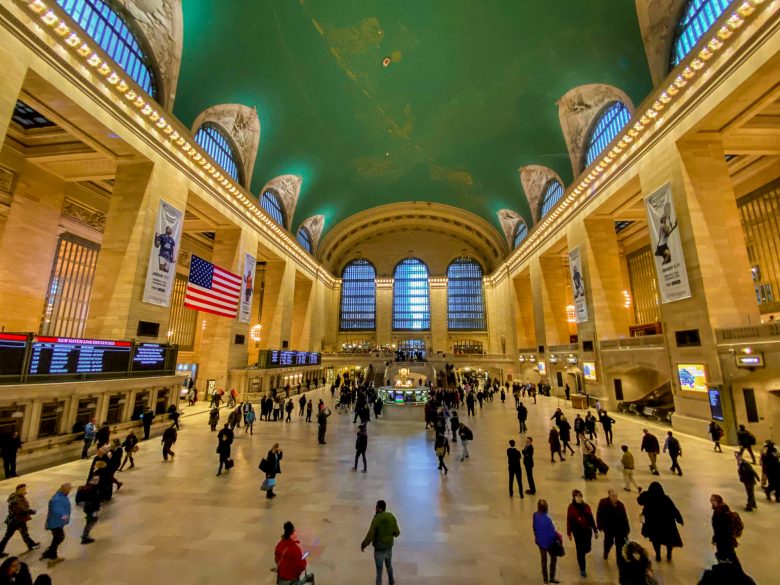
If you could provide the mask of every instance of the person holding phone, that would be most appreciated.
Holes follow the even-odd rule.
[[[283,534],[278,544],[276,545],[274,553],[277,573],[276,585],[300,585],[314,582],[314,574],[305,574],[307,566],[306,558],[309,553],[303,553],[298,540],[295,535],[295,528],[291,521],[286,521],[283,526]],[[300,578],[302,573],[304,573],[304,577]]]

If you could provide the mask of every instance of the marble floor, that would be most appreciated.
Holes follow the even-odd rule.
[[[209,431],[204,413],[184,418],[173,463],[162,463],[159,440],[142,443],[135,469],[118,474],[125,486],[104,509],[93,533],[98,542],[82,547],[78,537],[83,526],[82,510],[76,509],[60,554],[68,560],[50,569],[55,585],[146,585],[153,584],[200,585],[230,583],[274,584],[273,550],[286,520],[294,521],[319,585],[369,585],[375,579],[371,549],[361,554],[360,543],[373,515],[375,500],[384,498],[398,519],[401,532],[393,553],[398,585],[448,585],[541,583],[538,554],[533,542],[531,515],[536,508],[536,497],[508,498],[505,453],[507,439],[519,438],[513,405],[495,400],[470,421],[476,438],[470,446],[471,458],[461,464],[459,457],[449,456],[450,473],[445,477],[437,471],[431,432],[425,432],[421,407],[386,407],[385,418],[369,423],[368,474],[351,472],[355,431],[351,416],[332,414],[325,446],[316,444],[316,427],[295,416],[292,423],[256,423],[253,437],[239,433],[234,446],[235,469],[216,478],[215,436]],[[714,558],[710,544],[709,493],[718,492],[740,512],[745,500],[731,451],[716,455],[705,438],[682,436],[684,477],[673,476],[664,457],[660,458],[661,480],[686,519],[681,532],[686,546],[676,551],[673,563],[661,562],[655,570],[664,585],[693,584]],[[529,432],[538,442],[536,468],[537,496],[547,498],[555,525],[563,532],[571,489],[580,488],[593,508],[610,487],[617,488],[629,511],[633,537],[641,541],[639,511],[634,494],[623,492],[618,468],[619,448],[599,444],[599,454],[612,468],[607,477],[590,483],[582,481],[580,455],[551,465],[547,459],[546,436],[558,399],[540,398],[538,405],[529,405]],[[780,505],[767,504],[760,494],[758,512],[742,513],[745,529],[738,552],[747,571],[761,584],[774,582],[777,563],[766,557],[764,546],[774,538],[780,517]],[[89,463],[77,461],[24,476],[32,505],[42,511],[31,523],[31,535],[46,544],[50,537],[43,529],[46,501],[62,482],[83,483]],[[580,578],[572,544],[558,566],[562,583],[617,583],[615,561],[602,562],[600,539],[589,557],[588,578]],[[629,443],[637,459],[637,481],[644,486],[652,480],[638,447],[644,422],[616,416],[615,441]],[[258,461],[277,440],[285,453],[274,501],[264,499]],[[22,554],[35,575],[46,569],[37,552]],[[5,498],[19,480],[0,481],[0,498]],[[26,548],[16,535],[6,550],[17,555]]]

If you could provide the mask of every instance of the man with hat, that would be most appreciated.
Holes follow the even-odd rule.
[[[0,559],[9,555],[5,552],[5,548],[8,542],[17,530],[20,533],[29,550],[39,549],[41,544],[32,540],[28,533],[27,523],[36,512],[36,510],[31,509],[28,501],[26,497],[27,492],[27,488],[26,484],[19,484],[13,493],[8,497],[8,516],[6,520],[7,529],[5,534],[0,542]]]

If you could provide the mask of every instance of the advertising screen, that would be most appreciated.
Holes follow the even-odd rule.
[[[537,365],[538,371],[540,375],[544,376],[546,373],[546,363],[543,361],[539,361]]]
[[[721,422],[724,420],[724,416],[722,408],[720,392],[718,387],[708,389],[709,406],[710,404],[711,415],[713,419]]]
[[[21,376],[23,367],[26,345],[27,335],[22,334],[0,333],[0,376]]]
[[[707,392],[707,382],[704,364],[677,364],[679,384],[682,390],[702,392]]]
[[[309,365],[320,365],[321,361],[321,355],[318,353],[312,353],[308,354],[309,359],[308,362]]]
[[[150,343],[141,343],[136,346],[133,355],[133,363],[132,367],[133,371],[157,371],[164,370],[165,366],[167,346],[166,345]]]
[[[131,342],[49,337],[37,337],[33,339],[29,369],[29,375],[42,375],[46,376],[68,374],[107,373],[119,373],[128,371],[130,363]]]
[[[583,362],[582,365],[583,378],[586,380],[595,381],[597,380],[596,369],[595,362]]]

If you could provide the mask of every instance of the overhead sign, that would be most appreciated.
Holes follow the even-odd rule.
[[[691,294],[679,229],[670,186],[668,183],[645,199],[645,204],[654,255],[654,260],[662,304],[688,298]]]

